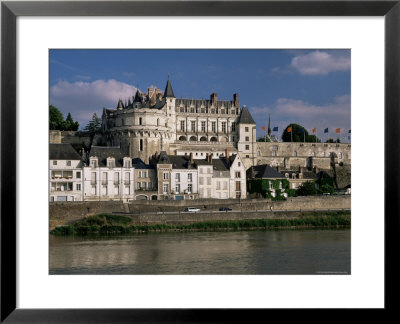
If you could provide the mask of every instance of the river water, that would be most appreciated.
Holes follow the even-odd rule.
[[[258,231],[208,232],[164,233],[134,234],[127,236],[65,237],[56,237],[50,234],[50,274],[203,274],[219,274],[223,275],[236,274],[350,274],[351,266],[350,258],[351,252],[350,229],[322,230],[292,230]]]

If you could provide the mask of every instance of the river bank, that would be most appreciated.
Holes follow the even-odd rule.
[[[105,214],[100,214],[86,217],[69,225],[55,227],[50,233],[54,235],[89,235],[98,234],[102,235],[117,234],[123,234],[157,232],[177,232],[200,231],[221,231],[260,230],[290,229],[311,228],[333,228],[340,227],[349,228],[351,224],[351,213],[348,211],[339,211],[335,212],[308,212],[300,213],[296,218],[279,218],[228,220],[220,220],[196,222],[188,224],[169,224],[165,223],[139,224],[135,223],[133,218],[125,215]]]

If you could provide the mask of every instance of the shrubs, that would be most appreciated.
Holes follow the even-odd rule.
[[[128,223],[127,225],[117,224],[109,224],[112,222],[122,221],[126,223],[128,217],[112,215],[102,215],[94,216],[69,226],[61,226],[54,229],[50,234],[59,235],[79,235],[100,234],[102,235],[115,234],[146,233],[151,232],[174,231],[201,231],[236,230],[263,229],[270,229],[300,227],[323,227],[350,226],[350,212],[339,211],[337,212],[326,212],[322,214],[317,212],[311,213],[303,213],[300,218],[292,219],[256,219],[234,220],[226,220],[202,222],[187,224],[173,225],[165,224],[135,225]],[[94,221],[97,220],[109,220],[109,223],[101,226]]]

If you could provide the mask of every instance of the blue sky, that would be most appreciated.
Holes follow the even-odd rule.
[[[279,127],[278,136],[289,123],[296,123],[304,126],[310,131],[316,126],[318,138],[327,139],[322,129],[329,128],[330,137],[337,138],[334,129],[341,128],[343,140],[350,127],[350,87],[351,83],[350,70],[350,50],[314,50],[50,50],[50,103],[56,106],[66,116],[69,111],[74,120],[78,120],[82,129],[86,125],[95,111],[100,117],[103,107],[115,109],[119,98],[125,99],[134,96],[137,87],[146,93],[148,87],[155,86],[163,90],[169,74],[176,98],[207,98],[215,91],[219,99],[232,100],[233,93],[239,93],[240,104],[248,107],[257,125],[257,136],[263,136],[262,126],[267,124],[270,113],[272,127]]]

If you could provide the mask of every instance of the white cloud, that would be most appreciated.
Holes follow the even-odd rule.
[[[271,127],[279,126],[279,135],[287,125],[293,123],[304,126],[309,132],[316,126],[318,137],[325,139],[322,129],[329,128],[330,132],[337,128],[341,128],[343,135],[351,126],[351,102],[350,95],[335,97],[331,102],[321,105],[313,104],[302,100],[286,98],[279,98],[272,107],[250,107],[250,111],[257,123],[258,136],[262,136],[261,126],[268,124],[268,115],[271,114]]]
[[[292,60],[290,66],[295,69],[301,74],[306,75],[326,75],[331,72],[342,71],[346,71],[350,69],[351,64],[350,57],[341,55],[337,55],[317,50],[306,54],[295,56]]]
[[[71,112],[73,119],[78,121],[83,128],[88,122],[93,113],[97,113],[100,117],[101,115],[103,107],[110,108],[115,108],[120,97],[123,101],[124,100],[135,95],[136,89],[134,86],[111,79],[112,80],[98,80],[91,82],[78,81],[73,83],[66,81],[60,81],[50,88],[50,103],[57,107],[66,116],[67,112]]]

